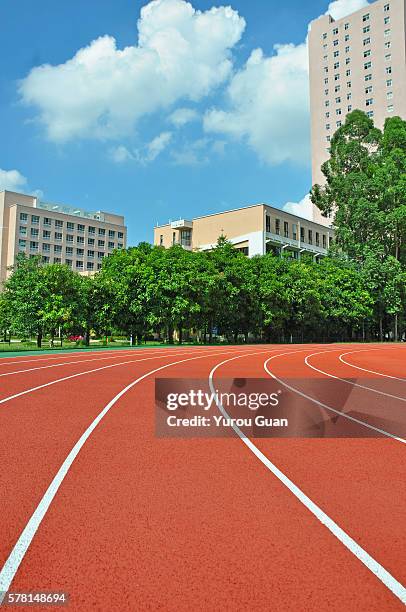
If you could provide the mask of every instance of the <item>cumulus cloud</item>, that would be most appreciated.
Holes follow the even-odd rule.
[[[329,14],[336,20],[340,19],[366,6],[369,4],[368,0],[335,0],[329,4],[326,14]]]
[[[78,51],[71,59],[60,65],[44,65],[34,68],[20,84],[21,99],[38,110],[37,118],[44,126],[49,139],[57,143],[79,138],[114,138],[124,135],[145,115],[170,106],[181,100],[198,101],[209,94],[230,76],[232,69],[231,50],[239,40],[245,28],[245,21],[231,7],[220,7],[201,12],[184,0],[153,0],[142,8],[138,26],[138,44],[118,50],[114,37],[104,35]]]
[[[282,207],[285,211],[304,218],[310,220],[314,220],[314,207],[310,199],[310,195],[308,193],[304,198],[297,203],[292,202],[288,202]]]
[[[6,190],[19,192],[26,188],[27,182],[26,177],[21,174],[18,170],[9,170],[7,171],[0,168],[0,191]]]
[[[137,162],[141,164],[146,164],[154,161],[168,146],[172,139],[172,132],[162,132],[148,143],[141,149],[136,149],[133,151],[123,145],[116,146],[110,150],[110,157],[114,162],[119,164],[131,161]]]
[[[241,70],[236,73],[227,89],[227,110],[213,109],[207,112],[204,119],[205,131],[220,133],[241,139],[245,139],[262,160],[270,164],[276,164],[288,161],[307,163],[309,156],[309,126],[308,61],[307,44],[297,45],[289,44],[275,46],[275,55],[266,58],[261,49],[254,50]]]
[[[169,121],[176,127],[181,127],[189,123],[198,119],[200,115],[194,109],[186,108],[179,108],[172,113],[169,117]]]

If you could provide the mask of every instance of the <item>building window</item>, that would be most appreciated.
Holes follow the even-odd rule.
[[[98,235],[100,236],[104,236],[105,234],[105,229],[103,228],[98,228]]]
[[[349,68],[346,72],[346,76],[348,77],[351,76],[351,71]]]
[[[84,249],[80,248],[77,248],[76,251],[76,255],[79,257],[83,257],[84,253]]]
[[[322,36],[323,40],[325,40],[327,39],[327,33],[323,33],[323,38]]]
[[[38,249],[38,242],[34,241],[30,241],[30,250],[33,251],[37,251]]]
[[[61,262],[61,258],[57,257],[54,257],[53,262],[53,263],[57,263],[60,264]]]
[[[367,82],[372,80],[372,74],[369,74],[365,75],[365,76],[364,80],[367,81]]]
[[[346,65],[349,65],[351,61],[351,58],[347,57],[349,58],[346,58]]]
[[[289,223],[286,221],[284,221],[284,237],[287,238],[289,237]]]
[[[280,219],[275,219],[275,233],[278,235],[280,235]]]
[[[364,22],[369,21],[370,17],[370,14],[368,13],[366,14],[364,14],[362,18],[363,23]]]
[[[305,240],[305,231],[303,227],[300,227],[300,239],[303,243]]]
[[[329,105],[329,100],[326,100],[325,103],[325,107],[328,107]]]
[[[91,234],[95,234],[95,232],[96,228],[93,226],[89,226],[88,229],[88,233]]]
[[[159,243],[161,247],[162,245],[163,247],[163,237],[164,239],[163,235],[160,235]]]
[[[392,104],[387,106],[387,111],[389,112],[393,112],[394,108],[394,107]]]
[[[340,79],[340,75],[339,74],[335,74],[337,75],[334,75],[334,80],[337,81]]]
[[[328,119],[330,116],[330,112],[326,112],[325,115],[326,118]]]
[[[326,67],[328,66],[324,67],[324,72],[327,73],[328,73],[328,67]]]
[[[42,250],[45,252],[50,252],[50,244],[43,244],[42,246]]]
[[[93,270],[94,268],[94,262],[87,262],[87,270]]]
[[[326,248],[327,245],[326,236],[324,233],[322,236],[322,240],[323,248]]]
[[[110,238],[115,238],[115,231],[110,229],[108,232],[109,239]]]
[[[49,263],[50,259],[48,256],[44,256],[44,254],[41,259],[43,263]]]
[[[28,218],[28,214],[26,213],[20,213],[20,221],[23,222],[27,222]]]
[[[333,41],[333,46],[338,46],[339,42],[337,39]]]
[[[335,50],[333,55],[334,57],[335,58],[339,56],[339,50]]]
[[[368,111],[367,110],[367,115],[370,119],[371,118],[374,116],[374,111],[372,110]]]
[[[47,230],[43,230],[42,237],[43,235],[43,239],[48,240],[50,240],[51,236],[51,231]]]
[[[347,88],[351,88],[351,81],[347,81]]]
[[[105,241],[103,240],[98,240],[98,247],[104,247],[105,245]]]
[[[69,255],[73,255],[73,247],[66,247],[66,254]]]
[[[350,39],[350,35],[348,34],[346,34],[344,38],[345,42],[348,42]]]
[[[63,221],[61,220],[55,220],[55,227],[58,228],[62,228],[63,226]]]
[[[320,236],[318,232],[316,232],[315,237],[315,242],[316,246],[320,246]]]
[[[74,239],[74,236],[73,235],[67,234],[66,237],[66,241],[69,243],[73,243]]]
[[[334,64],[334,68],[335,70],[339,69],[340,65],[340,64],[339,62],[335,62]]]
[[[391,48],[391,41],[388,41],[384,43],[384,47],[388,49]]]
[[[384,29],[384,37],[386,37],[390,36],[391,32],[391,30],[390,29],[386,29],[385,31]]]
[[[352,110],[352,105],[348,105],[347,110],[349,112],[353,111]]]
[[[328,95],[329,91],[328,89],[325,89],[324,94],[327,95]]]
[[[391,53],[387,54],[385,56],[385,61],[387,61],[391,60]]]
[[[62,251],[62,246],[60,245],[54,245],[54,252],[57,253],[61,253]]]
[[[390,74],[392,73],[392,69],[389,65],[389,67],[386,67],[386,74]]]
[[[51,218],[45,217],[43,219],[43,224],[46,226],[50,226],[52,225],[52,221]]]
[[[74,223],[72,222],[67,222],[67,230],[73,231],[74,229]]]
[[[339,127],[341,127],[342,123],[340,120],[336,122],[337,129]]]
[[[370,49],[365,51],[364,52],[363,54],[364,58],[370,57],[369,56],[371,55],[371,51]]]
[[[39,234],[39,229],[37,228],[31,228],[30,232],[31,236],[37,238]]]
[[[330,130],[330,124],[326,124],[325,126],[326,130]]]
[[[385,17],[384,20],[384,24],[387,25],[390,23],[390,17],[388,16],[389,17]]]
[[[370,37],[368,37],[363,40],[363,45],[365,46],[369,45],[371,41]]]
[[[334,28],[333,31],[333,35],[338,35],[338,30],[339,32],[338,28]]]
[[[345,53],[349,53],[350,51],[350,46],[346,46],[345,49]]]
[[[335,93],[339,92],[340,90],[340,85],[336,85],[338,86],[335,86]]]
[[[123,232],[119,231],[118,234],[118,238],[121,239],[125,236],[124,235]]]
[[[341,97],[337,97],[335,100],[336,104],[342,103],[341,102]]]
[[[341,115],[342,113],[341,108],[337,108],[336,111],[336,115]]]
[[[347,100],[351,100],[352,96],[352,93],[350,92],[348,93],[347,94]]]
[[[89,245],[93,246],[95,243],[95,239],[93,238],[88,238],[88,245]]]
[[[348,30],[350,25],[348,22],[344,24],[344,29],[347,30]]]
[[[387,87],[391,87],[393,83],[392,79],[387,79],[386,81],[386,85]]]
[[[77,241],[76,239],[77,244],[84,244],[84,237],[82,236],[77,236]]]
[[[393,92],[391,91],[389,92],[387,92],[387,99],[392,99],[393,97]]]
[[[297,240],[297,226],[296,224],[292,224],[292,236],[293,240]]]
[[[98,252],[98,259],[103,259],[104,257],[104,253],[102,252]]]
[[[26,247],[26,240],[20,239],[19,240],[19,250],[25,249]]]
[[[364,63],[364,69],[366,70],[371,68],[372,66],[372,65],[371,61]]]
[[[110,249],[114,249],[114,242],[110,241],[108,243],[108,248]]]
[[[77,224],[77,231],[82,233],[83,232],[85,231],[85,225],[81,224]]]
[[[310,228],[308,231],[308,243],[311,244],[313,243],[313,232]]]
[[[39,224],[40,217],[36,215],[31,215],[31,223],[34,224]]]
[[[117,249],[122,249],[123,247],[123,243],[120,243],[120,241],[117,245]]]
[[[23,226],[21,226],[20,225],[19,230],[20,235],[26,236],[27,234],[27,227]]]
[[[83,261],[76,261],[76,269],[83,269]]]
[[[60,232],[55,232],[55,240],[58,241],[62,241],[62,233]]]
[[[365,89],[365,94],[369,94],[372,93],[373,89],[372,85],[368,86]]]
[[[384,7],[384,12],[389,12],[390,8],[390,4],[388,3],[389,4],[385,4]]]
[[[90,258],[94,258],[95,254],[95,251],[93,250],[88,250],[87,253],[87,257]]]
[[[72,260],[70,259],[66,259],[65,262],[66,265],[70,267],[72,266]]]
[[[373,104],[373,98],[370,98],[366,99],[366,106],[369,106]]]

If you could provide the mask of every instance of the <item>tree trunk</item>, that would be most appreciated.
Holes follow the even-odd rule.
[[[37,337],[37,347],[40,348],[41,348],[42,344],[42,332],[38,332]]]
[[[394,341],[397,342],[398,340],[398,314],[396,313],[394,317]]]
[[[86,328],[85,333],[85,344],[86,346],[90,346],[90,329],[88,328]]]
[[[179,345],[181,345],[183,341],[183,329],[181,324],[178,329],[179,334],[179,338],[178,341]]]
[[[379,321],[379,332],[380,342],[383,342],[383,320],[382,316],[380,316]]]

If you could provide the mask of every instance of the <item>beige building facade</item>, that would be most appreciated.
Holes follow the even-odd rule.
[[[405,39],[406,17],[406,0],[377,0],[362,9],[336,21],[329,15],[324,15],[311,23],[309,37],[310,94],[312,155],[312,183],[322,184],[324,180],[320,166],[329,158],[329,143],[334,132],[344,122],[346,114],[356,109],[364,110],[373,119],[376,126],[382,128],[386,117],[399,116],[406,120],[406,46]],[[326,222],[316,210],[315,220]]]
[[[295,258],[300,258],[301,254],[306,253],[317,257],[326,255],[329,246],[333,238],[333,230],[325,225],[306,220],[284,211],[264,204],[257,204],[241,208],[195,218],[191,220],[182,219],[154,227],[154,244],[158,246],[169,247],[175,244],[179,244],[188,250],[212,250],[220,236],[224,236],[238,249],[248,256],[262,255],[270,251],[280,254],[284,252],[288,253]]]
[[[0,281],[3,282],[9,274],[9,267],[13,265],[19,253],[24,253],[28,256],[40,255],[45,263],[61,263],[69,265],[75,271],[90,275],[100,269],[102,259],[114,250],[126,247],[127,232],[123,216],[100,211],[96,212],[88,212],[79,208],[42,202],[39,198],[9,191],[1,191],[0,196]]]

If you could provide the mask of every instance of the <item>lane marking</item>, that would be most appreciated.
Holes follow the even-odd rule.
[[[157,372],[178,364],[194,360],[225,354],[232,352],[233,351],[217,351],[214,353],[196,356],[172,362],[151,370],[134,380],[113,397],[87,428],[71,450],[58,471],[23,530],[0,572],[0,605],[13,580],[16,573],[49,507],[76,457],[94,430],[104,417],[121,397],[137,384],[153,374]],[[253,353],[247,353],[248,356]]]
[[[398,380],[404,382],[406,382],[406,378],[402,378],[391,375],[360,367],[350,363],[342,358],[345,357],[343,356],[359,352],[362,352],[360,351],[348,351],[350,352],[343,353],[339,356],[339,360],[343,363],[353,368],[378,375],[379,376],[385,377]],[[399,349],[405,351],[406,349],[403,348]]]
[[[243,442],[249,449],[293,494],[337,539],[369,569],[402,603],[406,604],[406,588],[379,563],[370,555],[316,504],[290,479],[273,463],[258,448],[249,438],[245,437],[243,433],[236,424],[232,422],[232,426],[235,432]],[[209,385],[212,393],[215,393],[215,388],[213,382],[213,376],[219,366],[244,356],[237,356],[226,360],[216,365],[211,371],[209,375]],[[216,401],[216,403],[222,415],[226,418],[231,418],[222,405]]]
[[[314,366],[308,362],[308,358],[318,355],[326,353],[328,351],[321,351],[307,356],[304,361],[307,366],[312,369],[327,376],[351,385],[352,386],[358,387],[372,392],[378,394],[395,399],[401,401],[406,402],[406,398],[404,398],[382,391],[354,382],[352,382],[337,376],[329,373]]]
[[[296,350],[292,353],[288,353],[274,356],[264,362],[264,368],[267,373],[285,387],[297,394],[321,407],[367,428],[375,431],[402,443],[406,443],[406,439],[397,436],[386,431],[338,410],[335,409],[306,394],[285,382],[272,373],[268,368],[268,364],[272,359],[297,352]]]
[[[0,400],[0,405],[9,401],[33,392],[59,383],[95,372],[107,369],[138,362],[162,358],[169,356],[176,356],[180,353],[174,353],[170,354],[166,354],[139,359],[135,359],[113,364],[111,364],[97,368],[56,379],[22,391],[6,397]],[[193,353],[185,353],[187,354],[194,354]]]

